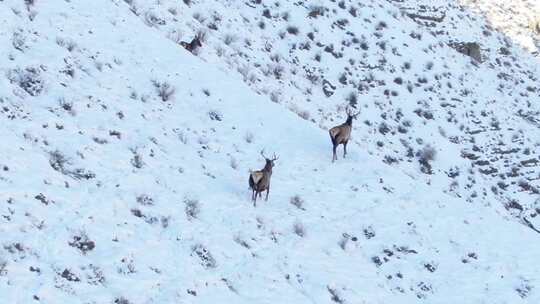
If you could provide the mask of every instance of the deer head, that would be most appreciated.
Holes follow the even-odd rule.
[[[356,119],[359,114],[360,114],[360,110],[359,110],[355,112],[353,111],[352,107],[347,107],[346,110],[346,115],[347,113],[348,117],[350,117],[354,119]]]
[[[279,157],[274,153],[272,158],[269,158],[264,155],[264,149],[260,151],[262,157],[266,160],[266,164],[265,168],[269,167],[270,168],[274,167],[275,163],[275,161],[277,161]]]
[[[204,32],[201,31],[197,33],[191,43],[195,45],[192,46],[197,47],[202,47],[202,41],[204,41],[206,36]]]
[[[192,47],[195,48],[202,47],[201,39],[198,36],[194,38],[191,43]]]
[[[346,111],[347,117],[347,119],[346,124],[351,125],[354,118],[355,120],[360,113],[360,110],[356,111],[358,112],[352,112],[354,111],[350,108],[352,107],[347,107]]]

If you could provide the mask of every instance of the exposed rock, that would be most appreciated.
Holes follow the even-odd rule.
[[[476,42],[461,42],[459,43],[451,43],[450,46],[459,52],[472,58],[477,62],[482,62],[482,58],[481,49],[480,45]]]

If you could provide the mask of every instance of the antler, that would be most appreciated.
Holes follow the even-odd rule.
[[[361,110],[359,108],[358,111],[352,116],[355,118],[360,114]]]
[[[263,158],[267,160],[270,160],[275,161],[279,159],[279,158],[274,152],[272,159],[270,159],[265,155],[264,154],[264,149],[262,149],[260,153]]]
[[[206,32],[205,32],[201,30],[200,30],[196,33],[195,38],[196,38],[202,41],[204,41],[206,37]]]

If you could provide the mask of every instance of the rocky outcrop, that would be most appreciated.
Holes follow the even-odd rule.
[[[482,58],[481,49],[480,45],[476,42],[459,42],[457,43],[451,43],[450,46],[459,52],[470,57],[477,62],[482,62]]]

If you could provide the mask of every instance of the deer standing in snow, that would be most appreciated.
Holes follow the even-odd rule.
[[[357,116],[360,112],[353,114],[349,107],[346,111],[348,117],[346,122],[340,125],[334,127],[329,130],[329,133],[332,141],[333,147],[333,156],[332,163],[337,159],[336,150],[339,145],[343,143],[344,151],[343,157],[345,158],[347,153],[346,147],[351,135],[352,127],[352,122]]]
[[[256,205],[257,194],[261,198],[261,192],[266,191],[266,200],[267,202],[270,189],[270,181],[272,173],[272,169],[275,165],[274,162],[279,158],[274,154],[271,160],[264,155],[264,150],[262,150],[261,155],[266,161],[264,168],[258,171],[251,171],[249,178],[249,186],[252,190],[252,200],[255,207]]]
[[[192,53],[195,51],[196,51],[197,48],[202,47],[202,42],[201,42],[203,38],[203,34],[199,33],[193,38],[191,42],[187,43],[189,42],[182,41],[181,40],[180,45]]]

